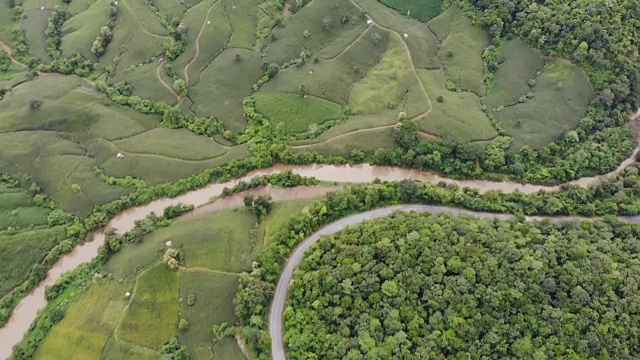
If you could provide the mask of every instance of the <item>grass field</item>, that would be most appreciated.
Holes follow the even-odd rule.
[[[158,61],[153,61],[139,66],[135,66],[129,71],[120,71],[113,77],[109,79],[109,84],[113,84],[122,81],[126,81],[132,86],[134,94],[144,98],[163,102],[172,105],[176,104],[177,100],[170,88],[173,84],[173,80],[167,77],[163,76],[163,72],[166,73],[163,69],[162,64]],[[164,80],[164,84],[160,79]]]
[[[301,67],[292,66],[279,72],[273,79],[262,87],[262,91],[271,91],[293,93],[298,93],[301,84],[305,84],[308,94],[326,99],[345,106],[348,102],[349,92],[353,84],[365,77],[369,70],[376,66],[386,49],[389,33],[379,28],[373,26],[360,38],[338,56],[330,60],[321,60],[317,63],[306,62],[307,64]],[[361,54],[368,54],[362,57]]]
[[[26,279],[33,265],[40,262],[53,246],[58,243],[66,237],[66,231],[65,227],[58,227],[24,231],[15,233],[6,231],[0,231],[0,297],[4,296]]]
[[[190,99],[194,102],[193,111],[200,116],[214,116],[222,122],[227,129],[236,132],[243,132],[246,126],[246,119],[244,118],[242,100],[253,92],[251,87],[263,74],[260,55],[256,52],[244,49],[228,49],[218,56],[201,72],[199,82],[190,89]],[[235,61],[236,54],[241,55],[241,61]]]
[[[391,36],[387,49],[377,66],[372,69],[363,79],[354,85],[349,94],[349,108],[355,114],[377,113],[387,108],[395,108],[399,105],[412,83],[415,79],[415,75],[411,68],[407,54],[400,40],[394,36]]]
[[[519,97],[526,94],[530,89],[528,81],[537,77],[537,72],[542,70],[545,62],[540,51],[532,48],[522,41],[517,39],[505,42],[499,53],[499,67],[495,73],[493,85],[486,98],[487,105],[490,109],[494,109],[500,106],[512,105],[518,103]]]
[[[338,41],[345,46],[357,39],[367,26],[365,19],[359,16],[359,10],[348,1],[322,0],[314,0],[302,8],[294,15],[284,21],[284,26],[278,27],[272,32],[271,41],[267,46],[265,50],[269,62],[280,64],[298,57],[305,49],[314,54],[318,53],[324,48],[330,45],[332,41]],[[338,54],[334,51],[322,53],[322,57],[332,57]],[[345,24],[341,23],[343,18],[349,19]]]
[[[295,152],[314,151],[326,155],[333,155],[348,156],[352,150],[356,149],[367,152],[372,152],[380,148],[390,150],[395,148],[393,137],[393,127],[387,127],[387,128],[364,130],[349,133],[317,143],[302,147],[294,147],[298,143],[293,143]]]
[[[424,22],[436,16],[441,12],[442,0],[381,0],[386,5],[397,10],[403,14]]]
[[[157,352],[140,346],[133,345],[111,337],[108,341],[103,350],[100,359],[103,360],[157,360],[159,355]]]
[[[64,35],[62,39],[61,49],[66,56],[77,52],[89,59],[94,59],[95,57],[91,51],[91,48],[96,38],[100,33],[100,29],[107,24],[109,20],[108,11],[110,7],[108,1],[100,0],[102,1],[96,1],[87,9],[72,17],[64,23],[62,30]]]
[[[149,264],[160,257],[165,247],[165,242],[171,240],[174,246],[183,247],[185,254],[185,267],[202,267],[220,271],[239,272],[249,269],[253,258],[251,254],[258,250],[251,248],[250,231],[258,221],[252,210],[241,208],[236,210],[227,210],[178,221],[170,227],[161,229],[147,236],[142,242],[130,245],[125,252],[118,253],[106,264],[105,270],[120,278],[132,275],[136,269]]]
[[[442,137],[453,136],[462,141],[486,140],[495,137],[497,133],[486,114],[482,112],[479,98],[472,92],[455,92],[445,89],[446,78],[443,70],[419,70],[419,75],[426,87],[429,96],[432,100],[432,108],[428,116],[420,118],[417,122],[419,129]],[[442,96],[442,103],[438,100]]]
[[[158,128],[121,140],[112,142],[126,153],[141,154],[155,154],[189,160],[204,160],[217,157],[222,155],[227,151],[216,142],[208,138],[202,136],[198,136],[187,130],[180,129],[176,130],[172,130],[164,128]]]
[[[514,139],[513,149],[518,149],[525,145],[535,148],[542,147],[553,141],[565,132],[575,128],[580,120],[584,115],[587,107],[594,94],[593,90],[584,72],[573,65],[561,60],[556,60],[547,63],[542,71],[541,75],[537,77],[535,86],[531,89],[535,97],[523,103],[518,103],[512,106],[507,106],[502,110],[491,113]]]
[[[14,12],[10,5],[9,1],[0,1],[0,39],[7,44],[11,44],[12,37],[11,30],[13,26],[13,14]]]
[[[132,344],[142,346],[154,350],[159,350],[161,346],[172,338],[177,330],[179,315],[179,272],[170,269],[164,263],[159,262],[143,272],[138,278],[135,292],[118,329],[119,338]]]
[[[283,123],[285,132],[290,133],[306,132],[311,124],[319,125],[328,120],[341,118],[342,114],[342,108],[339,104],[320,98],[313,96],[304,96],[300,94],[281,93],[271,92],[259,92],[255,95],[256,105],[256,110],[264,115],[275,125],[281,122]]]
[[[39,348],[35,358],[39,360],[51,360],[66,359],[75,360],[100,359],[101,354],[110,336],[116,328],[122,316],[128,301],[124,296],[125,292],[132,290],[132,281],[121,282],[106,280],[99,280],[91,285],[87,292],[83,294],[66,310],[64,318],[52,328]]]
[[[43,62],[47,62],[51,60],[46,50],[45,35],[45,31],[48,25],[48,20],[52,13],[49,9],[41,10],[39,8],[29,11],[25,10],[21,23],[21,25],[25,32],[27,42],[29,46],[30,52],[32,54]]]
[[[488,33],[481,29],[472,25],[471,20],[464,15],[460,9],[454,16],[449,29],[449,34],[442,42],[439,51],[439,56],[444,67],[447,78],[455,83],[459,89],[473,92],[479,96],[484,96],[485,92],[484,77],[484,63],[482,59],[482,54],[484,50],[490,43],[490,39]]]
[[[246,359],[238,347],[234,339],[230,338],[225,338],[216,343],[213,349],[214,357],[215,359],[236,360],[246,360]]]
[[[212,353],[211,348],[213,344],[212,337],[212,326],[221,324],[225,322],[230,325],[235,324],[237,320],[234,314],[234,306],[233,301],[238,285],[239,276],[216,273],[204,270],[190,269],[181,270],[181,296],[183,300],[181,304],[181,317],[187,320],[190,327],[185,331],[180,332],[181,343],[186,344],[195,360],[205,360],[211,358]],[[195,304],[190,307],[186,300],[189,295],[195,295]]]

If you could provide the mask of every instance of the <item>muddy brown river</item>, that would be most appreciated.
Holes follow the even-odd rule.
[[[196,208],[190,216],[242,205],[242,195],[236,195],[208,204],[210,199],[220,195],[225,187],[231,188],[241,180],[248,180],[255,176],[272,174],[288,170],[303,176],[316,178],[322,181],[349,183],[369,183],[375,180],[391,181],[409,179],[432,183],[443,182],[476,189],[482,193],[494,190],[506,193],[517,191],[525,193],[534,193],[541,190],[550,191],[558,190],[560,186],[549,186],[479,180],[453,180],[431,172],[382,166],[362,165],[351,166],[347,165],[310,165],[306,166],[278,165],[273,167],[254,171],[241,178],[223,183],[215,183],[173,198],[160,198],[146,205],[130,208],[115,216],[104,229],[114,228],[119,234],[133,229],[135,221],[143,219],[152,212],[161,214],[166,207],[180,203],[192,205]],[[44,295],[45,287],[53,284],[66,272],[73,270],[81,264],[92,260],[97,254],[104,241],[104,230],[94,232],[90,241],[78,246],[70,253],[63,256],[49,271],[45,280],[17,305],[8,322],[0,331],[0,359],[9,359],[13,346],[21,341],[40,310],[46,305]],[[337,188],[301,187],[290,189],[267,188],[250,190],[255,194],[269,193],[275,202],[321,196]],[[605,175],[585,178],[569,183],[586,187],[603,179],[612,177],[634,162],[640,148],[636,147],[630,157],[621,163],[617,169]]]

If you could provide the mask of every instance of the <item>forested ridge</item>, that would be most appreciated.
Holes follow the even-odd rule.
[[[398,213],[389,217],[351,227],[335,235],[321,239],[308,253],[296,273],[289,292],[289,305],[284,312],[288,357],[298,359],[530,359],[636,359],[639,355],[640,296],[638,290],[640,267],[637,256],[629,255],[638,252],[638,228],[600,222],[591,222],[556,225],[546,222],[532,223],[410,213]]]

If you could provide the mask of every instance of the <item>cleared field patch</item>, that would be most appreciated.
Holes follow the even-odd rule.
[[[133,14],[136,22],[142,29],[146,33],[163,36],[168,36],[168,32],[163,26],[158,18],[149,7],[144,4],[144,0],[120,0],[122,4],[122,8],[124,8]]]
[[[80,13],[84,11],[90,7],[95,3],[95,0],[76,0],[67,4],[67,9],[72,16]],[[62,0],[54,0],[61,3],[62,3]],[[30,1],[32,0],[28,0],[26,1]]]
[[[449,35],[442,41],[439,52],[440,59],[443,64],[447,78],[455,83],[459,89],[473,92],[479,96],[483,96],[486,91],[484,83],[484,63],[482,57],[483,50],[490,44],[490,39],[487,32],[473,25],[470,19],[465,16],[462,11],[458,11],[455,15],[449,31]]]
[[[251,254],[258,249],[258,243],[254,249],[251,245],[250,232],[257,222],[255,214],[249,209],[241,208],[239,209],[226,210],[178,221],[169,227],[158,230],[149,235],[142,241],[127,247],[127,251],[119,252],[105,265],[105,269],[120,278],[131,275],[139,268],[149,264],[159,257],[165,248],[165,242],[170,240],[174,246],[183,248],[185,253],[185,267],[200,267],[229,272],[239,272],[249,269],[253,258]]]
[[[380,61],[363,79],[354,85],[349,95],[349,108],[353,113],[358,114],[376,113],[387,108],[396,108],[408,91],[411,84],[415,79],[415,75],[411,68],[407,54],[400,40],[393,36],[389,40],[387,49]]]
[[[108,341],[103,350],[100,359],[103,360],[156,360],[159,356],[158,352],[139,346],[133,345],[120,340],[118,340],[112,337]]]
[[[226,128],[234,132],[243,132],[246,126],[246,119],[244,118],[242,100],[252,93],[252,85],[263,75],[262,60],[259,54],[248,49],[227,49],[214,59],[202,72],[198,84],[190,89],[190,99],[194,102],[193,111],[200,116],[213,116],[223,123]],[[240,61],[236,60],[236,55],[240,55]]]
[[[46,229],[26,231],[16,233],[4,231],[0,232],[0,297],[4,296],[26,279],[33,265],[41,261],[52,247],[65,238],[67,230],[63,227],[56,227]]]
[[[210,271],[194,269],[183,269],[180,274],[181,282],[181,317],[187,320],[190,327],[185,331],[180,332],[180,341],[187,346],[195,360],[212,358],[212,326],[225,323],[232,325],[237,322],[234,312],[233,300],[237,292],[239,276],[226,274],[216,273]],[[195,296],[195,301],[194,305],[188,305],[187,298]],[[227,359],[225,356],[219,359]]]
[[[46,360],[71,359],[76,360],[99,359],[110,334],[114,331],[123,313],[128,301],[124,296],[125,292],[132,290],[132,281],[123,282],[108,280],[100,280],[93,283],[91,287],[83,294],[66,310],[64,318],[52,328],[45,338],[36,355],[36,360]]]
[[[545,62],[540,51],[529,46],[519,39],[507,41],[500,50],[499,59],[500,64],[495,74],[493,87],[487,97],[487,104],[489,108],[496,108],[500,106],[512,105],[517,103],[520,96],[525,95],[531,90],[531,86],[527,82],[532,79],[535,80],[538,71],[542,70]]]
[[[298,57],[302,51],[309,50],[313,55],[319,52],[333,41],[339,39],[347,45],[357,39],[360,34],[365,31],[367,26],[365,18],[359,16],[360,12],[350,1],[314,0],[286,19],[283,27],[277,27],[272,31],[271,42],[265,49],[269,62],[280,64]]]
[[[441,11],[443,0],[381,0],[385,5],[398,11],[403,14],[424,22],[438,15]]]
[[[129,343],[159,350],[163,344],[170,340],[176,334],[179,317],[179,272],[168,268],[166,264],[159,262],[142,273],[138,276],[136,289],[129,305],[117,331],[120,338]]]
[[[376,0],[357,0],[358,3],[369,16],[378,24],[384,27],[391,29],[401,36],[411,52],[411,54],[414,64],[417,68],[434,68],[439,67],[438,50],[438,43],[437,38],[428,30],[427,25],[401,15],[385,6]]]
[[[117,147],[127,152],[139,154],[157,154],[181,159],[194,160],[204,160],[222,155],[227,151],[216,142],[206,137],[196,135],[189,131],[181,129],[176,130],[172,130],[164,128],[157,128],[132,137],[114,142]]]
[[[436,17],[430,20],[427,24],[429,28],[436,36],[439,41],[445,40],[449,34],[451,30],[451,26],[457,14],[460,10],[458,5],[455,1],[446,9],[440,14]]]
[[[300,94],[293,94],[269,92],[257,92],[255,96],[257,110],[264,115],[275,125],[281,122],[284,123],[284,130],[288,133],[294,133],[307,131],[312,124],[318,125],[328,120],[341,118],[342,114],[342,108],[339,104],[320,98],[313,96],[303,96]]]
[[[273,241],[280,232],[284,231],[285,226],[292,217],[302,212],[307,206],[315,201],[315,199],[306,199],[304,200],[298,200],[275,203],[267,219],[268,223],[265,232],[265,239],[267,244]]]
[[[89,105],[89,110],[99,115],[99,120],[89,129],[89,133],[107,140],[117,140],[133,136],[144,132],[158,126],[160,119],[159,117],[142,114],[132,109],[115,105],[105,106],[101,104]]]
[[[12,188],[0,183],[0,230],[12,227],[15,229],[21,229],[47,225],[47,216],[51,210],[47,208],[36,206],[31,195],[24,188]]]
[[[29,11],[39,9],[44,5],[45,10],[53,10],[57,6],[62,6],[63,4],[62,0],[22,0],[22,6],[25,11]],[[84,0],[79,0],[82,1]]]
[[[352,150],[358,150],[366,152],[373,152],[380,148],[391,150],[395,148],[393,133],[394,129],[391,127],[361,130],[349,133],[314,144],[303,146],[293,147],[294,152],[303,152],[308,151],[317,152],[324,155],[329,155],[348,156]]]
[[[26,39],[29,46],[30,53],[39,59],[44,62],[49,62],[51,59],[47,52],[45,31],[48,25],[48,20],[53,12],[47,9],[43,10],[38,9],[29,11],[25,11],[24,15],[21,21],[21,25],[25,32]]]
[[[545,146],[556,139],[565,132],[575,128],[583,116],[590,101],[594,97],[594,92],[586,76],[582,70],[575,66],[562,60],[555,60],[546,64],[541,74],[536,80],[536,85],[531,89],[535,97],[522,103],[506,107],[502,110],[491,113],[514,139],[512,149],[520,149],[524,144],[533,148]]]
[[[481,109],[480,101],[474,93],[468,92],[456,92],[448,91],[445,87],[446,79],[442,70],[419,70],[418,72],[427,90],[429,96],[432,100],[432,108],[428,115],[416,120],[419,129],[442,137],[453,136],[462,141],[487,140],[498,135],[487,116]]]
[[[301,67],[292,66],[279,72],[275,77],[262,87],[262,91],[268,91],[292,93],[299,93],[300,87],[303,83],[308,94],[326,99],[345,106],[348,102],[349,92],[354,83],[362,79],[379,61],[387,47],[389,33],[377,27],[371,27],[362,37],[334,59],[328,60],[321,60],[317,63],[308,63]]]
[[[109,8],[109,1],[101,0],[95,2],[87,9],[72,17],[64,23],[62,30],[63,34],[62,40],[61,49],[65,55],[70,55],[77,52],[89,59],[94,59],[95,57],[91,51],[93,43],[100,32],[101,27],[106,25],[109,20],[108,12]]]

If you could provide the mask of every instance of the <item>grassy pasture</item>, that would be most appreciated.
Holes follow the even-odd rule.
[[[66,56],[77,52],[89,59],[94,59],[95,57],[91,51],[92,44],[100,33],[101,27],[108,23],[109,19],[108,13],[109,7],[109,1],[101,0],[95,2],[87,9],[72,17],[64,23],[62,30],[64,35],[62,39],[61,49]]]
[[[108,341],[103,350],[100,359],[103,360],[157,360],[159,355],[157,352],[140,346],[133,345],[111,337]]]
[[[168,34],[167,30],[162,25],[159,18],[155,15],[151,9],[145,5],[144,0],[120,0],[122,4],[121,10],[125,9],[133,15],[136,23],[140,26],[145,33],[153,34],[163,36],[167,36]]]
[[[55,6],[59,6],[63,5],[62,0],[22,0],[22,6],[25,12],[38,9],[39,10],[43,5],[46,10],[54,10]],[[85,1],[81,0],[79,1]]]
[[[309,125],[314,124],[318,125],[328,120],[341,118],[342,114],[342,107],[338,104],[313,96],[304,97],[299,94],[294,94],[270,92],[258,92],[255,96],[257,110],[268,118],[274,125],[280,122],[284,123],[284,128],[285,132],[290,133],[302,132],[307,131]]]
[[[436,16],[441,12],[442,0],[381,0],[385,5],[398,11],[403,14],[424,22]]]
[[[387,108],[394,108],[400,103],[407,92],[412,82],[415,81],[415,75],[411,68],[407,54],[400,40],[396,37],[392,36],[389,41],[387,49],[380,61],[365,77],[354,85],[349,95],[349,108],[353,113],[358,114],[376,113]]]
[[[321,60],[317,63],[306,62],[307,64],[301,67],[292,66],[279,72],[273,79],[262,87],[263,91],[298,93],[300,84],[305,84],[308,94],[326,99],[345,106],[348,102],[349,92],[353,84],[362,79],[379,61],[387,47],[388,32],[376,27],[372,27],[357,41],[351,47],[335,58],[330,60]]]
[[[0,231],[0,297],[4,296],[26,279],[33,265],[41,261],[42,259],[54,245],[64,239],[66,235],[66,231],[64,227],[55,227],[36,230],[25,231],[14,233],[4,231]]]
[[[200,81],[190,89],[190,98],[194,104],[192,111],[201,116],[214,116],[222,122],[226,128],[234,132],[243,132],[246,126],[246,119],[244,118],[242,100],[247,96],[251,94],[252,90],[251,86],[263,75],[262,60],[258,53],[244,49],[228,49],[215,58],[200,74]],[[241,56],[240,62],[235,60],[236,53]]]
[[[124,296],[125,292],[132,291],[132,281],[123,282],[104,280],[99,280],[91,285],[88,290],[84,293],[66,310],[64,318],[52,328],[39,348],[35,358],[39,360],[48,360],[69,359],[76,360],[99,359],[109,337],[117,327],[128,301]]]
[[[203,136],[198,136],[187,130],[182,129],[174,130],[163,128],[157,128],[131,137],[113,142],[117,147],[127,152],[139,154],[155,154],[189,160],[204,160],[220,156],[226,152],[224,148],[214,141]]]
[[[350,1],[320,0],[314,0],[302,8],[295,14],[284,21],[284,26],[275,28],[272,33],[271,41],[265,49],[269,62],[280,64],[296,58],[306,49],[315,54],[336,39],[340,39],[341,43],[346,42],[345,46],[354,41],[367,28],[366,19],[359,16],[360,12]],[[349,20],[344,24],[340,23],[343,16],[348,16]],[[305,37],[305,30],[309,35]],[[332,55],[326,53],[322,56]]]
[[[158,258],[165,248],[165,242],[169,240],[176,246],[184,248],[185,256],[185,267],[200,267],[229,272],[239,272],[249,269],[252,261],[252,251],[249,234],[250,230],[257,222],[256,216],[248,209],[241,209],[226,210],[178,221],[167,228],[160,229],[149,235],[139,243],[128,246],[126,251],[117,253],[105,266],[105,270],[120,278],[132,275],[138,269],[151,263]]]
[[[100,65],[104,66],[113,65],[116,58],[118,59],[116,69],[118,75],[122,74],[124,70],[129,68],[133,65],[138,65],[145,62],[158,54],[162,49],[162,44],[171,41],[166,34],[166,30],[162,28],[154,14],[137,0],[122,0],[118,8],[119,10],[113,35],[113,39],[108,46],[105,53],[99,60]]]
[[[348,133],[339,137],[330,139],[304,147],[299,147],[292,149],[296,152],[312,151],[320,153],[324,155],[333,155],[348,156],[352,150],[356,149],[367,152],[372,152],[380,148],[391,150],[395,148],[393,137],[393,128],[389,127],[387,128],[374,129]]]
[[[302,212],[307,206],[315,201],[315,199],[308,199],[304,200],[298,200],[275,203],[267,219],[267,225],[265,231],[265,239],[267,244],[275,240],[277,235],[282,231],[284,231],[284,227],[292,217]]]
[[[446,9],[436,17],[430,20],[427,24],[429,28],[436,36],[439,41],[444,41],[447,37],[451,30],[451,26],[455,18],[457,13],[461,11],[461,10],[456,2],[454,2]]]
[[[333,138],[337,136],[342,136],[351,132],[395,124],[397,122],[398,110],[396,109],[391,110],[387,109],[375,114],[361,115],[356,115],[350,116],[346,122],[336,125],[314,138],[291,142],[291,145],[295,146],[317,144]]]
[[[122,81],[127,81],[133,88],[134,94],[147,99],[164,102],[171,105],[175,105],[177,100],[169,88],[166,87],[160,80],[161,77],[169,87],[173,86],[173,79],[166,79],[163,75],[162,63],[156,60],[149,63],[142,64],[141,66],[136,66],[130,71],[120,71],[112,78],[107,83],[112,84]]]
[[[474,93],[468,92],[456,92],[448,91],[445,87],[446,78],[442,70],[419,70],[419,74],[428,92],[433,107],[428,115],[417,120],[418,127],[422,130],[442,137],[449,136],[454,136],[463,141],[486,140],[495,137],[497,133],[486,115],[481,109],[480,101]],[[442,95],[442,103],[436,100]]]
[[[189,10],[185,15],[185,24],[193,31],[189,31],[189,44],[194,44],[194,46],[189,46],[187,50],[174,62],[174,66],[177,72],[184,78],[185,68],[189,65],[187,70],[188,76],[187,85],[194,86],[198,84],[200,79],[201,74],[207,67],[211,66],[213,61],[223,52],[232,35],[232,29],[229,19],[224,12],[221,2],[213,2],[211,6],[208,1],[204,1]],[[196,51],[196,39],[199,33],[199,52]]]
[[[164,263],[159,262],[143,272],[138,276],[136,288],[125,314],[118,328],[119,337],[123,340],[132,344],[142,346],[154,350],[159,350],[163,344],[170,340],[176,334],[179,317],[179,272],[170,269]]]
[[[225,338],[216,343],[213,349],[215,359],[236,360],[244,360],[246,359],[240,350],[235,340],[231,338]]]
[[[50,212],[49,208],[37,207],[34,203],[32,197],[25,189],[19,188],[9,188],[0,182],[0,229],[6,229],[7,227],[20,228],[20,229],[47,225],[47,217]]]
[[[482,57],[483,50],[490,44],[490,39],[488,33],[480,28],[473,25],[470,19],[465,16],[461,11],[457,11],[451,24],[449,34],[442,42],[440,47],[439,54],[440,59],[444,67],[447,78],[455,83],[460,89],[473,92],[479,96],[484,96],[486,91],[484,83],[484,63]]]
[[[182,18],[185,13],[193,4],[188,4],[184,1],[166,0],[154,0],[152,3],[160,9],[160,10],[168,15],[168,19],[170,20],[174,18]]]
[[[228,48],[238,48],[253,49],[256,40],[258,17],[258,6],[265,0],[248,0],[244,1],[228,0],[221,0],[221,3],[230,21],[233,32],[229,40]]]
[[[0,39],[7,44],[11,44],[12,37],[11,30],[13,26],[13,16],[14,12],[10,5],[10,1],[0,1]]]
[[[202,171],[206,169],[220,166],[234,159],[243,159],[251,156],[247,145],[242,145],[231,148],[222,155],[218,157],[207,160],[198,161],[188,160],[152,154],[129,154],[123,159],[119,159],[114,156],[118,153],[117,149],[108,143],[102,142],[97,142],[93,146],[89,151],[96,156],[96,161],[99,166],[105,169],[107,174],[118,177],[124,177],[128,175],[140,178],[152,184],[163,183],[169,181],[175,181]]]
[[[43,62],[47,62],[51,60],[47,52],[46,47],[45,31],[48,25],[48,20],[52,13],[49,9],[41,10],[39,8],[27,12],[26,9],[21,21],[21,25],[25,32],[26,39],[29,46],[30,52],[32,54]]]
[[[562,60],[556,60],[547,63],[532,90],[536,97],[523,103],[505,107],[502,111],[496,111],[491,113],[514,139],[512,149],[518,149],[525,145],[535,148],[542,147],[553,141],[563,133],[576,127],[580,119],[584,116],[587,106],[595,94],[584,72],[577,67]]]
[[[535,79],[538,71],[542,70],[545,62],[540,51],[532,48],[521,40],[515,39],[506,42],[500,50],[499,59],[500,65],[495,74],[493,87],[487,97],[487,104],[490,109],[517,103],[520,96],[525,94],[531,89],[527,83],[529,79]]]
[[[212,326],[225,322],[230,325],[235,324],[237,320],[234,314],[234,307],[233,300],[237,291],[239,276],[226,274],[216,273],[210,271],[195,269],[185,269],[180,271],[181,283],[181,317],[189,321],[189,328],[185,331],[180,332],[181,343],[187,346],[195,360],[205,360],[211,358],[212,336]],[[194,306],[188,306],[186,299],[191,294],[195,295],[196,300]],[[228,359],[224,357],[220,359]]]
[[[94,0],[76,0],[71,2],[67,5],[67,10],[71,13],[69,14],[75,15],[80,13],[84,11],[93,5],[96,1]],[[61,3],[63,2],[60,0],[56,0]]]
[[[437,38],[430,32],[426,25],[415,20],[407,18],[388,8],[376,0],[358,0],[358,2],[366,12],[377,23],[385,27],[393,30],[402,36],[404,41],[410,49],[414,64],[418,68],[432,68],[439,67],[438,50]],[[407,37],[403,37],[406,32]]]

